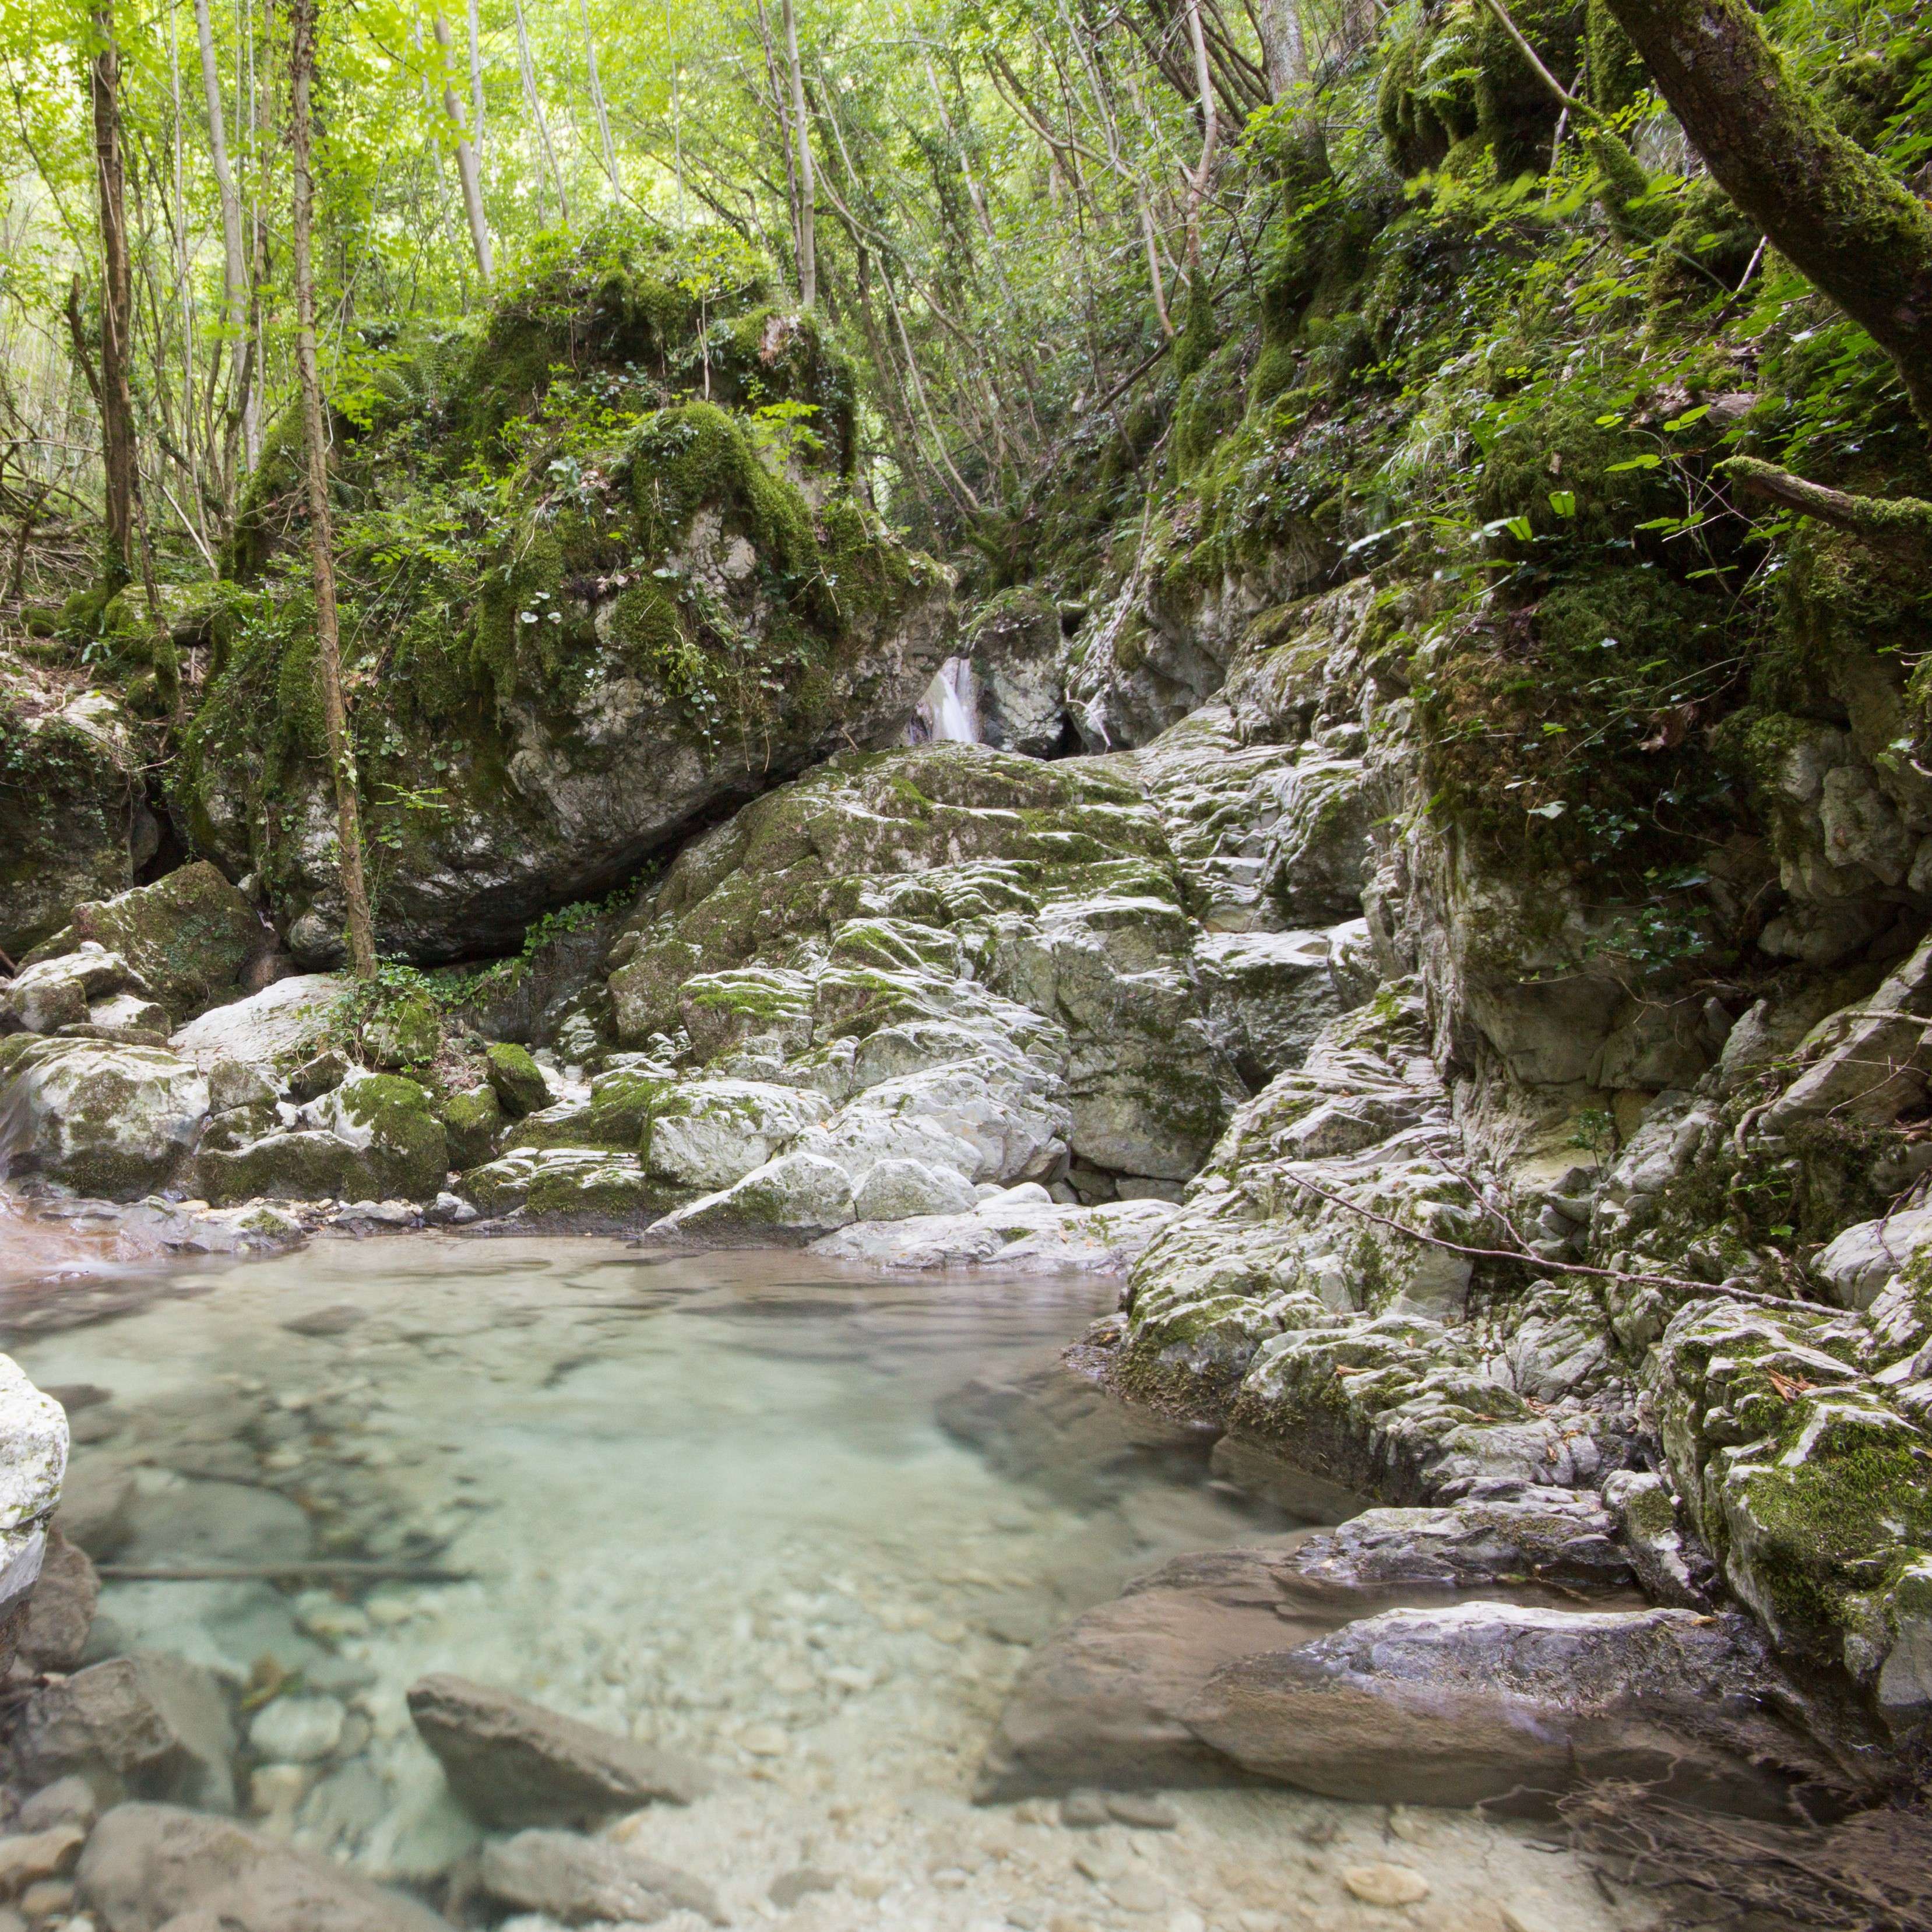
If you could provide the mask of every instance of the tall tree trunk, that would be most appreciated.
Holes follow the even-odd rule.
[[[1209,186],[1220,140],[1220,116],[1202,22],[1200,0],[1184,0],[1186,17],[1193,58],[1196,91],[1202,119],[1202,146],[1198,168],[1189,173],[1186,217],[1190,284],[1204,276],[1201,238],[1201,210]]]
[[[540,148],[557,196],[562,220],[567,224],[570,219],[568,200],[544,116],[521,0],[513,0],[518,44],[520,65],[526,100],[538,136]]]
[[[472,120],[472,139],[480,177],[485,158],[485,99],[484,87],[478,0],[466,0],[467,47]]]
[[[98,44],[88,68],[104,268],[100,312],[100,385],[109,568],[130,574],[137,455],[130,372],[132,350],[133,299],[118,98],[119,62],[111,10],[97,8],[91,16]]]
[[[799,182],[799,268],[801,308],[809,313],[816,303],[816,274],[813,166],[809,138],[808,110],[799,52],[794,0],[782,0],[782,21],[789,70]]]
[[[461,105],[454,91],[449,66],[452,38],[444,13],[439,8],[434,16],[434,31],[443,64],[443,108],[456,132],[456,158],[466,213],[480,275],[487,286],[494,275],[492,251],[482,196],[479,160],[466,130]]]
[[[249,406],[248,389],[254,374],[254,358],[243,346],[249,287],[240,200],[229,156],[220,80],[212,34],[209,0],[194,0],[200,69],[208,120],[211,161],[217,184],[224,238],[224,340],[232,369],[230,416],[246,416]],[[222,482],[224,498],[228,494],[232,466],[224,448]]]
[[[601,86],[594,39],[587,8],[587,0],[579,0],[586,44],[589,91],[598,127],[604,165],[614,190],[621,193],[616,160],[606,101]]]
[[[314,73],[316,0],[290,0],[291,145],[293,168],[293,267],[297,314],[296,350],[304,431],[304,464],[316,603],[317,652],[328,748],[337,802],[340,864],[351,968],[359,977],[374,977],[376,968],[370,914],[364,875],[356,777],[343,694],[323,404],[317,360],[313,255],[313,183],[310,164],[310,94]]]
[[[1719,184],[1788,260],[1864,328],[1897,364],[1919,420],[1932,430],[1932,213],[1876,159],[1833,126],[1812,93],[1786,71],[1746,0],[1606,0],[1610,10],[1641,53],[1658,86]]]

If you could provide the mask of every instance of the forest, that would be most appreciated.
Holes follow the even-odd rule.
[[[1646,1932],[1683,1924],[1928,1932],[1932,1897],[1932,15],[1868,0],[0,0],[0,1895],[47,1932],[374,1932],[750,1922],[976,1932]]]

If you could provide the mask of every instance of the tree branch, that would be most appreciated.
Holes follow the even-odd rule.
[[[1809,481],[1757,460],[1742,456],[1730,458],[1719,465],[1742,491],[1850,532],[1874,547],[1915,562],[1932,555],[1932,502],[1912,497],[1886,500],[1852,495]]]

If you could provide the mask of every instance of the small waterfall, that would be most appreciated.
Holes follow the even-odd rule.
[[[982,742],[976,720],[976,698],[970,660],[964,656],[944,660],[917,706],[906,735],[908,744],[936,741],[976,743]]]

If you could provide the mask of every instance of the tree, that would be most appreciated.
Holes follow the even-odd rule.
[[[457,164],[468,224],[479,272],[486,286],[494,278],[494,265],[490,242],[482,197],[479,160],[465,126],[462,107],[455,92],[450,65],[452,36],[448,22],[440,8],[433,17],[434,33],[443,64],[442,97],[445,112],[454,130]]]
[[[1932,213],[1874,156],[1833,126],[1812,93],[1788,72],[1746,0],[1606,0],[1715,180],[1789,261],[1865,330],[1898,367],[1919,420],[1932,429]]]
[[[311,165],[311,98],[315,52],[316,0],[290,0],[291,146],[293,177],[292,254],[297,320],[296,353],[304,436],[304,470],[316,608],[316,653],[329,758],[337,803],[340,865],[352,969],[359,977],[374,977],[376,968],[371,921],[364,873],[356,776],[342,686],[338,616],[335,595],[333,521],[328,491],[325,416],[316,350],[313,238],[314,187]]]
[[[111,10],[103,7],[92,14],[95,44],[89,64],[94,165],[103,260],[98,398],[102,424],[108,574],[124,581],[131,566],[134,496],[139,462],[130,368],[133,349],[134,295],[126,214],[125,178],[120,106],[120,58]]]
[[[782,21],[788,63],[798,182],[798,265],[801,308],[810,312],[816,304],[817,270],[813,166],[808,130],[808,109],[800,62],[794,0],[782,0]]]

